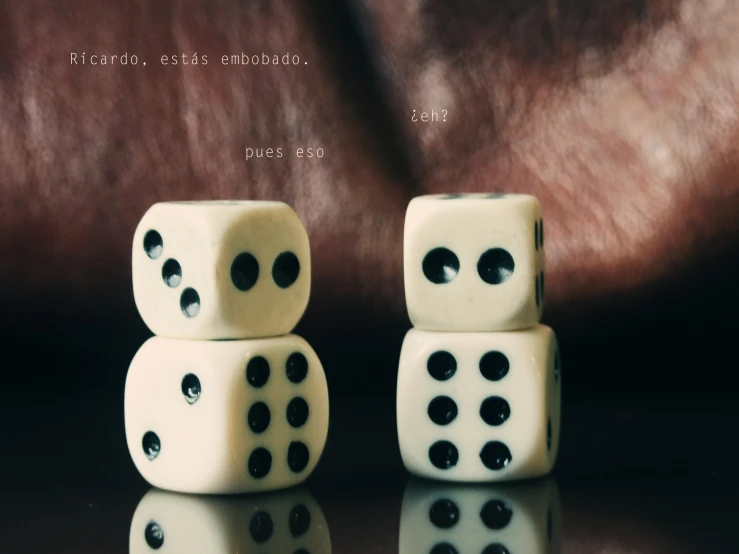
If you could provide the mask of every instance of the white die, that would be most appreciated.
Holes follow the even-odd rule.
[[[530,330],[501,333],[444,333],[411,329],[404,339],[400,359],[397,390],[397,423],[401,455],[406,468],[413,474],[429,478],[463,482],[498,481],[536,477],[549,473],[556,459],[560,433],[561,364],[555,335],[549,327],[540,325]]]
[[[177,338],[204,339],[232,339],[277,336],[289,333],[296,325],[306,309],[310,293],[311,273],[309,241],[305,228],[292,208],[281,202],[252,201],[224,202],[176,202],[155,204],[144,215],[134,235],[132,257],[133,288],[135,301],[142,318],[155,335]]]
[[[245,497],[212,497],[190,496],[153,489],[142,498],[132,518],[129,542],[131,554],[158,552],[176,554],[221,554],[270,552],[331,554],[331,543],[326,519],[315,499],[305,490],[295,490]]]
[[[416,328],[436,331],[467,332],[512,330],[532,327],[540,320],[544,302],[544,235],[540,204],[534,196],[513,194],[423,195],[413,199],[407,209],[404,233],[404,275],[406,302],[410,320]]]
[[[561,507],[556,482],[552,479],[494,486],[446,485],[442,486],[412,480],[407,487],[402,506],[399,539],[399,554],[558,554],[561,549]]]
[[[277,338],[236,341],[194,341],[153,337],[144,344],[134,358],[126,379],[124,407],[126,436],[130,454],[141,475],[154,486],[179,492],[200,493],[235,493],[272,490],[291,486],[304,481],[314,469],[323,451],[327,436],[329,412],[327,383],[320,361],[309,345],[300,337],[289,335]]]

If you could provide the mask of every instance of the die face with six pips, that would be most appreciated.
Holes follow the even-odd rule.
[[[125,425],[129,451],[138,470],[148,482],[163,489],[195,493],[228,493],[264,491],[292,486],[305,480],[314,469],[325,445],[328,427],[328,390],[322,365],[308,343],[293,334],[275,338],[233,341],[195,341],[154,337],[144,344],[134,358],[127,376],[125,395]]]
[[[556,338],[550,327],[540,325],[532,329],[513,333],[441,333],[413,329],[407,334],[402,347],[398,376],[397,421],[401,454],[406,468],[412,473],[423,477],[466,482],[500,481],[541,476],[550,471],[557,457],[560,431],[560,397],[559,356]]]
[[[176,202],[155,204],[144,215],[134,235],[132,257],[133,292],[139,313],[152,331],[159,336],[193,339],[225,339],[256,338],[284,335],[294,328],[304,313],[309,298],[311,282],[310,248],[306,229],[291,207],[279,202],[245,202]]]

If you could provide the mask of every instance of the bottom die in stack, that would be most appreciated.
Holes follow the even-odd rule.
[[[182,340],[153,337],[142,346],[130,366],[125,387],[125,426],[129,451],[140,474],[153,486],[179,492],[215,494],[265,491],[288,487],[303,482],[314,469],[325,446],[329,420],[328,389],[322,365],[312,348],[300,336],[288,335],[269,339],[212,342]]]
[[[331,545],[329,532],[324,515],[315,500],[307,491],[293,490],[247,497],[202,497],[190,496],[153,489],[142,498],[132,518],[129,541],[131,554],[156,552],[179,554],[231,554],[237,552],[303,554],[331,554]]]
[[[397,389],[397,420],[400,449],[404,464],[411,473],[428,478],[464,482],[479,482],[531,478],[548,474],[557,458],[560,431],[561,365],[555,333],[548,326],[540,325],[529,330],[497,333],[459,333],[410,330],[405,337],[401,353]]]
[[[407,487],[402,506],[399,539],[399,554],[558,554],[561,548],[561,510],[557,485],[552,478],[522,483],[478,486],[468,485],[441,485],[412,479]]]

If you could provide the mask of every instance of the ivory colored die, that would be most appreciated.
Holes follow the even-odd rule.
[[[462,482],[500,481],[541,476],[550,471],[557,457],[560,432],[561,364],[555,334],[548,326],[540,325],[529,330],[501,333],[441,333],[411,329],[405,337],[401,352],[397,388],[397,420],[400,449],[404,464],[411,473],[428,478]]]
[[[218,201],[214,202],[172,202],[155,204],[144,215],[134,235],[132,259],[133,287],[135,301],[142,318],[154,334],[167,337],[197,339],[232,339],[277,336],[289,333],[296,325],[306,309],[310,293],[311,275],[309,239],[305,228],[292,208],[281,202],[255,201]]]
[[[329,531],[325,517],[316,501],[307,491],[299,490],[245,497],[198,497],[152,489],[142,498],[132,518],[129,543],[131,554],[158,552],[177,554],[225,554],[261,552],[331,554],[331,545]]]
[[[194,341],[153,337],[142,346],[132,362],[126,379],[124,404],[126,437],[130,454],[140,474],[154,486],[179,492],[215,494],[266,491],[288,487],[303,482],[315,468],[326,443],[329,413],[327,382],[320,361],[306,341],[294,334],[276,338],[235,341]]]
[[[553,479],[532,481],[532,482],[491,486],[449,485],[441,486],[412,480],[407,487],[402,506],[399,539],[399,554],[445,554],[453,552],[459,554],[558,554],[561,550],[561,507],[557,485]]]
[[[544,302],[544,234],[540,203],[534,196],[514,194],[453,194],[423,196],[412,199],[407,209],[404,234],[404,272],[406,301],[410,320],[416,328],[435,331],[470,332],[513,330],[533,327],[540,319]]]

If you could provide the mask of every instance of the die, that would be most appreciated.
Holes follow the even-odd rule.
[[[158,552],[182,554],[232,554],[236,552],[282,552],[290,554],[331,554],[331,543],[326,519],[315,499],[306,490],[294,490],[244,497],[198,497],[152,489],[141,500],[132,517],[129,542],[131,554]]]
[[[458,332],[473,332],[514,330],[532,327],[540,320],[544,303],[544,226],[539,202],[534,196],[517,194],[451,194],[422,196],[412,199],[407,209],[404,232],[404,278],[407,309],[413,326],[423,330]]]
[[[154,334],[173,338],[218,339],[258,338],[283,335],[293,330],[307,307],[311,282],[310,251],[307,231],[292,208],[281,202],[253,201],[220,201],[216,202],[171,202],[154,204],[144,215],[134,234],[132,257],[133,291],[136,305],[144,321]]]
[[[179,492],[215,494],[265,491],[288,487],[304,481],[314,469],[326,443],[329,412],[327,383],[320,361],[307,342],[294,334],[281,337],[235,341],[198,341],[153,337],[142,346],[132,361],[125,383],[124,416],[128,448],[137,469],[148,482],[157,487]]]
[[[529,330],[501,333],[443,333],[410,329],[404,340],[400,357],[397,390],[397,424],[401,455],[405,466],[411,473],[428,478],[464,482],[500,481],[541,476],[551,471],[557,456],[560,432],[561,362],[555,335],[548,326],[539,325]]]
[[[521,483],[490,486],[450,485],[441,486],[412,480],[407,487],[402,504],[398,554],[558,554],[561,550],[561,506],[556,482],[552,478]]]

